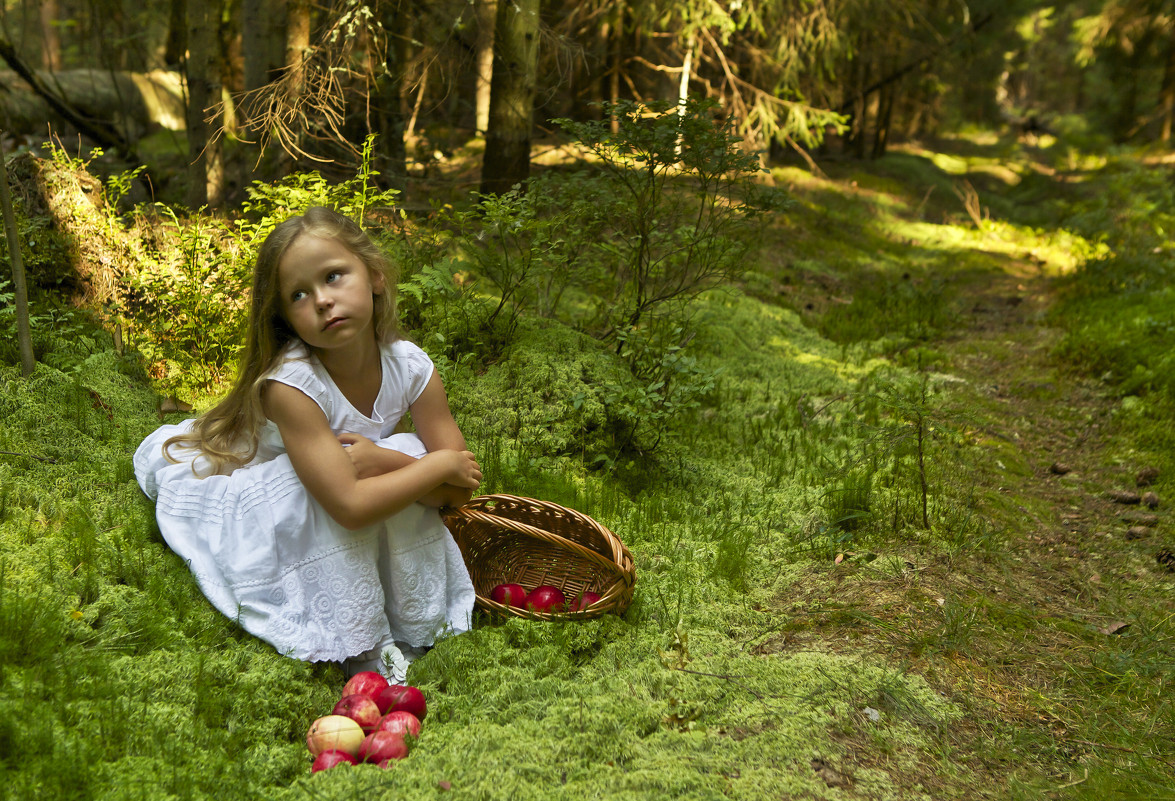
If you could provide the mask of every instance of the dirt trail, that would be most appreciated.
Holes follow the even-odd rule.
[[[1107,542],[1134,541],[1140,554],[1151,539],[1159,547],[1155,529],[1164,516],[1162,505],[1153,511],[1140,503],[1119,503],[1111,497],[1117,493],[1144,496],[1149,488],[1137,482],[1152,466],[1135,461],[1128,445],[1116,436],[1116,414],[1122,403],[1099,381],[1070,372],[1054,353],[1063,332],[1048,325],[1047,312],[1055,293],[1054,281],[1026,268],[1022,275],[1008,275],[990,282],[970,293],[964,307],[970,318],[963,332],[951,338],[952,370],[983,395],[999,421],[997,435],[1012,439],[1032,472],[1024,481],[1003,491],[1041,502],[1032,516],[1037,532],[1026,533],[1022,544],[1042,560],[1053,557],[1084,562],[1088,578],[1101,579],[1102,562]]]
[[[811,611],[795,619],[789,630],[760,644],[759,652],[783,651],[806,644],[866,650],[903,663],[956,701],[967,713],[950,731],[955,753],[981,781],[966,797],[1005,798],[1009,774],[1047,775],[1056,787],[1081,777],[1079,765],[1104,764],[1132,750],[1112,744],[1120,721],[1132,715],[1131,701],[1103,709],[1085,677],[1100,656],[1135,632],[1126,623],[1136,594],[1166,572],[1155,559],[1169,525],[1165,502],[1154,509],[1112,501],[1112,490],[1147,492],[1136,486],[1136,475],[1146,467],[1116,431],[1122,401],[1098,381],[1068,370],[1054,353],[1063,332],[1049,324],[1047,313],[1056,296],[1055,283],[1028,264],[1017,273],[973,277],[956,287],[957,328],[932,346],[946,355],[944,371],[955,378],[947,402],[976,423],[970,435],[979,463],[954,466],[975,488],[980,510],[995,528],[992,544],[965,544],[951,554],[910,540],[882,544],[882,550],[907,560],[900,575],[862,562],[815,570],[829,580],[800,583],[789,600]],[[845,740],[848,764],[867,765],[875,760],[869,742]],[[907,780],[931,788],[944,778],[929,766]],[[959,790],[945,780],[945,796]]]

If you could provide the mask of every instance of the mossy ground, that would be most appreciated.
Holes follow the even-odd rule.
[[[510,349],[493,364],[451,366],[451,402],[486,470],[485,490],[536,496],[577,508],[619,532],[637,559],[638,592],[627,613],[580,624],[479,620],[474,632],[445,640],[412,668],[431,705],[423,735],[411,756],[388,772],[365,766],[311,776],[303,736],[312,719],[328,712],[343,682],[339,667],[286,660],[215,612],[161,538],[130,471],[130,453],[163,418],[140,369],[89,329],[89,350],[21,379],[16,367],[0,367],[0,796],[7,798],[568,798],[943,798],[1170,797],[1175,716],[1169,698],[1171,577],[1152,556],[1172,538],[1163,507],[1145,539],[1131,541],[1104,491],[1125,484],[1145,464],[1159,465],[1163,495],[1175,468],[1160,436],[1161,397],[1128,398],[1056,358],[1068,318],[1048,316],[1058,279],[1099,250],[1091,232],[1048,224],[1034,204],[1057,167],[997,140],[944,154],[911,148],[874,164],[832,164],[821,179],[784,166],[774,176],[799,202],[764,232],[764,247],[744,286],[708,293],[695,308],[693,354],[722,373],[702,406],[676,422],[655,453],[598,469],[599,430],[616,357],[587,338],[526,320]],[[971,180],[989,216],[974,223],[951,188]],[[1054,460],[1073,466],[1064,476],[1049,471]]]

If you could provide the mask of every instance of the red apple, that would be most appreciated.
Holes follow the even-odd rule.
[[[358,760],[351,754],[344,751],[333,749],[322,751],[314,760],[310,771],[314,773],[344,764],[348,764],[352,765],[357,764]]]
[[[537,612],[562,611],[566,605],[566,598],[560,589],[550,585],[545,585],[535,588],[526,596],[525,607]]]
[[[388,680],[378,672],[370,671],[362,671],[351,677],[344,686],[341,697],[356,694],[366,695],[374,699],[380,690],[388,686]]]
[[[377,724],[375,731],[406,732],[413,737],[419,737],[421,728],[421,721],[412,713],[402,710],[397,710],[388,713]]]
[[[598,594],[590,591],[585,591],[571,604],[570,611],[574,612],[583,611],[593,604],[599,601],[602,597]]]
[[[527,594],[524,588],[518,584],[508,583],[506,584],[499,584],[492,589],[490,594],[491,600],[508,606],[521,607],[523,606]]]
[[[380,710],[375,700],[369,696],[361,694],[345,695],[334,707],[331,714],[346,716],[356,721],[361,727],[365,733],[371,733],[381,718]]]
[[[377,703],[380,709],[385,715],[394,711],[407,711],[421,721],[427,716],[427,706],[424,697],[420,690],[414,687],[407,687],[392,685],[382,691],[377,699]]]
[[[372,733],[365,738],[359,748],[357,757],[365,762],[377,764],[381,767],[385,768],[389,767],[392,761],[404,758],[408,753],[408,746],[403,732],[392,732],[380,730]]]
[[[340,750],[355,755],[364,739],[364,733],[360,725],[349,717],[334,714],[318,718],[311,726],[307,735],[307,744],[311,754],[316,757],[324,751],[331,750]]]

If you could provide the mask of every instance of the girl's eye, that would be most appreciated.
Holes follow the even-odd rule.
[[[343,275],[338,271],[332,271],[327,275],[326,280],[327,283],[332,283]]]
[[[291,296],[291,302],[296,302],[306,296],[306,293],[303,291],[295,291]]]

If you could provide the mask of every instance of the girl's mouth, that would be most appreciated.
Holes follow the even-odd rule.
[[[337,317],[329,320],[327,322],[322,329],[323,331],[330,330],[346,321],[346,317]]]

